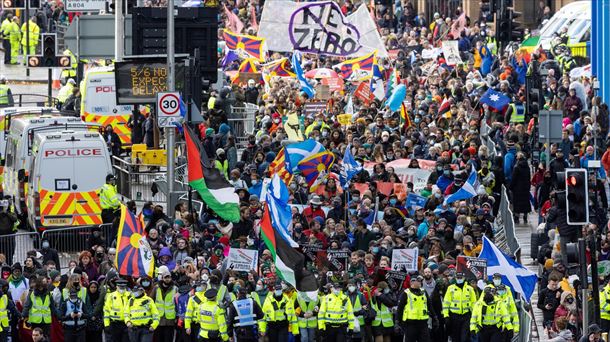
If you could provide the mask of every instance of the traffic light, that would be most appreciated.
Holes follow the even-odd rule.
[[[3,0],[2,2],[3,8],[4,10],[13,9],[25,9],[26,7],[26,0]],[[40,0],[29,0],[29,8],[32,9],[40,8]]]
[[[42,40],[42,65],[40,66],[47,67],[51,67],[56,66],[57,62],[56,45],[56,36],[53,34],[44,34]]]
[[[507,16],[501,15],[503,16],[498,16],[496,19],[496,33],[497,41],[500,42],[509,42],[510,40],[511,24],[512,24]]]
[[[515,20],[523,15],[522,14],[522,13],[509,9],[508,15],[509,17],[509,22],[511,23],[510,28],[510,41],[516,42],[520,42],[523,40],[524,34],[524,29],[520,27],[520,23]]]
[[[532,116],[534,115],[538,115],[540,110],[544,105],[544,103],[541,104],[540,101],[541,92],[540,89],[534,88],[535,89],[530,89],[528,96],[529,102],[528,106],[527,113]]]
[[[587,169],[566,169],[565,173],[566,177],[566,200],[567,224],[580,225],[588,223],[589,219],[588,179]]]

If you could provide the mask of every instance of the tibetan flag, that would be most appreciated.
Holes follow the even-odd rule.
[[[365,56],[349,60],[344,62],[340,64],[340,74],[344,80],[360,80],[369,79],[371,76],[375,59],[376,51],[374,51],[369,54]]]
[[[246,57],[254,58],[260,61],[264,61],[264,57],[263,44],[265,39],[253,36],[237,34],[225,29],[223,32],[223,37],[225,41],[227,48],[243,54],[248,55]]]
[[[290,62],[287,58],[283,58],[279,60],[269,64],[266,68],[269,70],[270,76],[287,77],[295,77],[296,75],[292,72],[292,68]]]
[[[275,159],[271,162],[268,169],[269,175],[271,177],[276,174],[283,180],[285,184],[290,184],[293,176],[286,168],[285,157],[285,148],[282,148],[278,154],[277,154]]]
[[[240,222],[239,202],[239,198],[234,188],[219,171],[218,169],[211,165],[197,137],[187,125],[183,125],[185,137],[187,156],[188,178],[189,185],[196,190],[207,206],[223,219],[232,222]]]
[[[152,277],[154,270],[154,257],[151,248],[146,239],[146,233],[143,227],[142,220],[138,218],[122,204],[121,209],[121,214],[117,238],[117,252],[115,258],[115,263],[118,267],[119,274],[138,278],[144,276]]]
[[[292,248],[289,243],[274,226],[271,219],[271,211],[270,206],[274,205],[273,202],[264,202],[264,207],[263,216],[260,223],[261,235],[266,246],[271,252],[276,269],[281,279],[292,285],[298,291],[303,293],[312,299],[317,299],[317,293],[318,285],[315,276],[305,268],[305,258],[303,254],[296,249]],[[287,226],[282,228],[287,230]]]
[[[303,160],[298,164],[298,168],[307,181],[310,192],[314,192],[317,188],[328,176],[335,159],[333,152],[325,151],[311,156]]]
[[[285,162],[287,171],[293,173],[298,170],[297,169],[299,163],[309,157],[322,152],[327,151],[322,144],[313,139],[308,139],[302,142],[291,144],[285,146],[286,161]]]
[[[255,73],[259,72],[255,64],[256,60],[253,58],[248,58],[241,63],[237,73],[236,73],[232,79],[232,83],[236,83],[239,79],[240,73]]]

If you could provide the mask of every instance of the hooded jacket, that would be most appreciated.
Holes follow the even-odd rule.
[[[163,247],[160,251],[158,257],[159,257],[160,265],[164,265],[167,266],[170,271],[174,270],[176,266],[176,262],[173,260],[173,256],[169,248],[167,247]],[[170,259],[165,263],[162,262],[160,258],[164,256],[168,256]]]

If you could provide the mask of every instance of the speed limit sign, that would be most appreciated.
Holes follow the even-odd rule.
[[[180,113],[180,94],[177,92],[161,92],[157,94],[157,103],[158,123],[159,127],[173,127],[176,125],[173,123],[179,123],[181,118]]]

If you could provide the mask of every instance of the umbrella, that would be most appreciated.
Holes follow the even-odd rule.
[[[314,69],[309,71],[305,73],[305,77],[308,78],[316,79],[329,78],[339,78],[338,74],[334,71],[330,69],[326,68],[317,68],[319,69]]]

